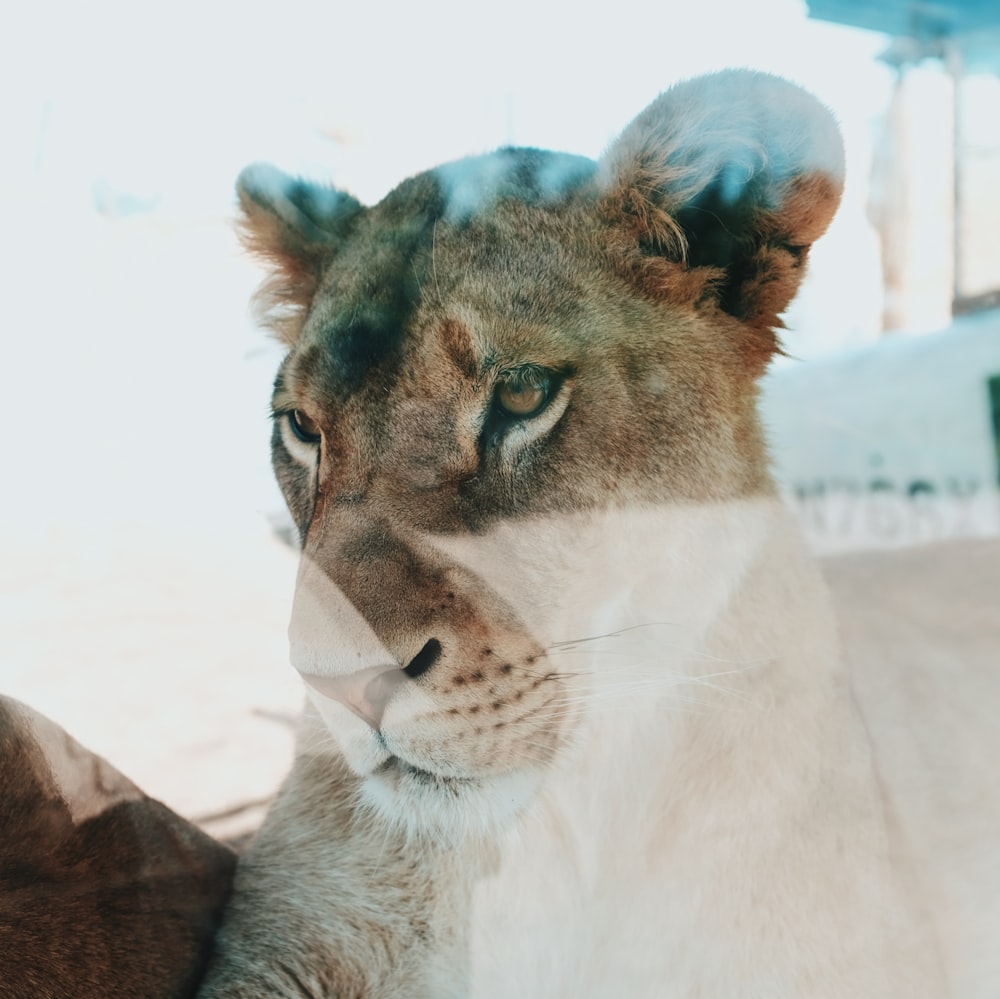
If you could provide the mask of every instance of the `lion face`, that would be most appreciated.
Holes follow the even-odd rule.
[[[273,463],[303,544],[290,634],[293,665],[306,677],[312,701],[372,808],[414,830],[491,827],[522,808],[586,723],[586,682],[566,651],[601,631],[628,625],[638,580],[700,594],[684,612],[697,619],[704,566],[688,570],[657,534],[665,514],[687,540],[713,523],[711,511],[769,494],[765,454],[754,410],[756,380],[776,346],[773,329],[798,284],[808,245],[828,223],[840,194],[840,142],[826,112],[791,84],[759,74],[731,72],[690,82],[665,93],[631,125],[601,163],[531,150],[508,150],[430,171],[405,182],[374,207],[257,166],[243,173],[239,187],[248,245],[273,265],[262,296],[289,350],[274,383]]]

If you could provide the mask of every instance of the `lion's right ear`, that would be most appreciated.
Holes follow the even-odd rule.
[[[614,233],[616,252],[646,293],[698,308],[712,307],[736,317],[744,327],[746,355],[758,372],[778,346],[775,330],[782,326],[780,316],[799,287],[810,245],[823,233],[835,213],[843,184],[844,150],[834,116],[814,97],[785,79],[749,70],[728,70],[678,83],[655,100],[625,130],[603,158],[598,178],[600,211]]]
[[[294,178],[267,164],[254,164],[243,170],[236,184],[242,215],[238,227],[243,244],[253,254],[264,259],[273,271],[257,293],[256,305],[260,321],[272,329],[289,346],[298,336],[306,308],[316,291],[323,268],[346,237],[363,207],[355,198],[340,191]]]

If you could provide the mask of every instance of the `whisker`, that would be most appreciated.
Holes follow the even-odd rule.
[[[391,830],[387,825],[385,832],[381,848],[377,859],[372,871],[373,880],[376,879],[380,871],[383,858],[391,836]]]
[[[614,638],[637,630],[655,627],[677,627],[677,622],[648,622],[630,626],[614,631],[598,635],[555,642],[550,645],[550,649],[559,648],[596,641],[606,638]]]
[[[421,296],[423,298],[423,287],[420,281],[419,274],[418,274],[415,261],[411,261],[411,269],[413,274],[414,280],[416,283]],[[432,245],[432,262],[433,260],[433,243]]]
[[[431,260],[432,266],[432,274],[439,301],[441,298],[441,294],[436,265],[436,234],[438,225],[440,221],[439,219],[433,223],[432,230]]]

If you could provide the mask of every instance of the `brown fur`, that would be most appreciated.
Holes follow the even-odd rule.
[[[84,750],[64,733],[17,702],[0,698],[0,931],[0,995],[7,999],[179,999],[194,996],[229,889],[235,860],[231,852],[135,788],[103,761]]]

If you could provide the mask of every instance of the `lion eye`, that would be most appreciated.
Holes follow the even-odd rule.
[[[499,383],[495,395],[496,403],[503,412],[510,416],[525,418],[537,414],[545,406],[551,392],[552,377],[543,372],[533,372],[529,375],[512,377]]]
[[[310,444],[320,443],[321,435],[319,424],[301,411],[296,409],[287,413],[289,425],[296,438],[305,443]]]

